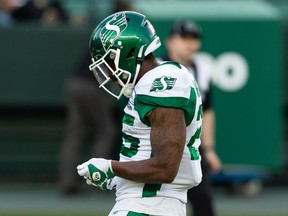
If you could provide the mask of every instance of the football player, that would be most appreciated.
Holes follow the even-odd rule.
[[[200,163],[201,157],[198,150],[201,143],[200,139],[202,124],[202,103],[199,88],[192,74],[181,64],[174,62],[159,63],[152,54],[161,44],[160,40],[148,19],[141,13],[124,11],[110,15],[100,23],[92,33],[90,41],[90,50],[93,62],[90,67],[99,83],[99,87],[104,89],[111,95],[119,99],[123,94],[130,99],[124,110],[125,113],[122,122],[123,141],[119,161],[100,158],[92,158],[77,167],[79,175],[84,177],[87,183],[105,190],[116,188],[116,203],[108,216],[141,215],[186,216],[187,189],[197,186],[201,181],[202,175]]]

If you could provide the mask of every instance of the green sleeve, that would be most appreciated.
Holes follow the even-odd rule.
[[[142,122],[148,126],[150,126],[150,124],[147,118],[146,119],[147,114],[153,110],[154,108],[158,107],[177,108],[182,109],[186,112],[185,113],[186,124],[188,120],[190,123],[193,117],[191,114],[195,115],[194,114],[196,101],[194,99],[194,106],[192,103],[191,99],[182,97],[154,97],[146,95],[137,95],[136,94],[134,106],[135,104],[135,109],[138,113],[140,117],[141,122]]]

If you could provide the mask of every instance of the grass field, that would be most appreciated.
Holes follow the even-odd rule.
[[[63,196],[55,185],[31,185],[27,186],[21,185],[0,185],[0,216],[107,216],[115,203],[115,197],[114,193],[103,192],[99,190],[85,190],[76,196],[69,197]],[[255,196],[249,197],[238,195],[230,195],[220,188],[214,191],[215,206],[217,210],[217,216],[288,216],[288,207],[287,203],[288,197],[288,187],[284,187],[282,188],[266,188],[259,194]]]

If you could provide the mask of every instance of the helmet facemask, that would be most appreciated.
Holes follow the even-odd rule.
[[[135,78],[130,84],[132,76],[130,72],[126,70],[119,68],[119,62],[121,50],[119,49],[113,50],[115,49],[109,49],[105,55],[96,61],[92,57],[92,63],[89,67],[94,74],[99,84],[99,87],[104,89],[110,94],[118,99],[119,99],[123,93],[126,97],[130,97],[132,92],[131,87],[133,88],[136,80]],[[141,67],[136,67],[137,75]],[[131,86],[132,82],[134,84]]]

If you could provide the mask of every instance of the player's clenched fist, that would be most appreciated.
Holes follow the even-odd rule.
[[[77,170],[79,175],[84,177],[86,180],[87,184],[91,185],[96,186],[104,190],[112,190],[115,185],[113,181],[112,180],[114,176],[111,164],[111,160],[107,160],[102,158],[93,158],[82,164],[77,166]]]

